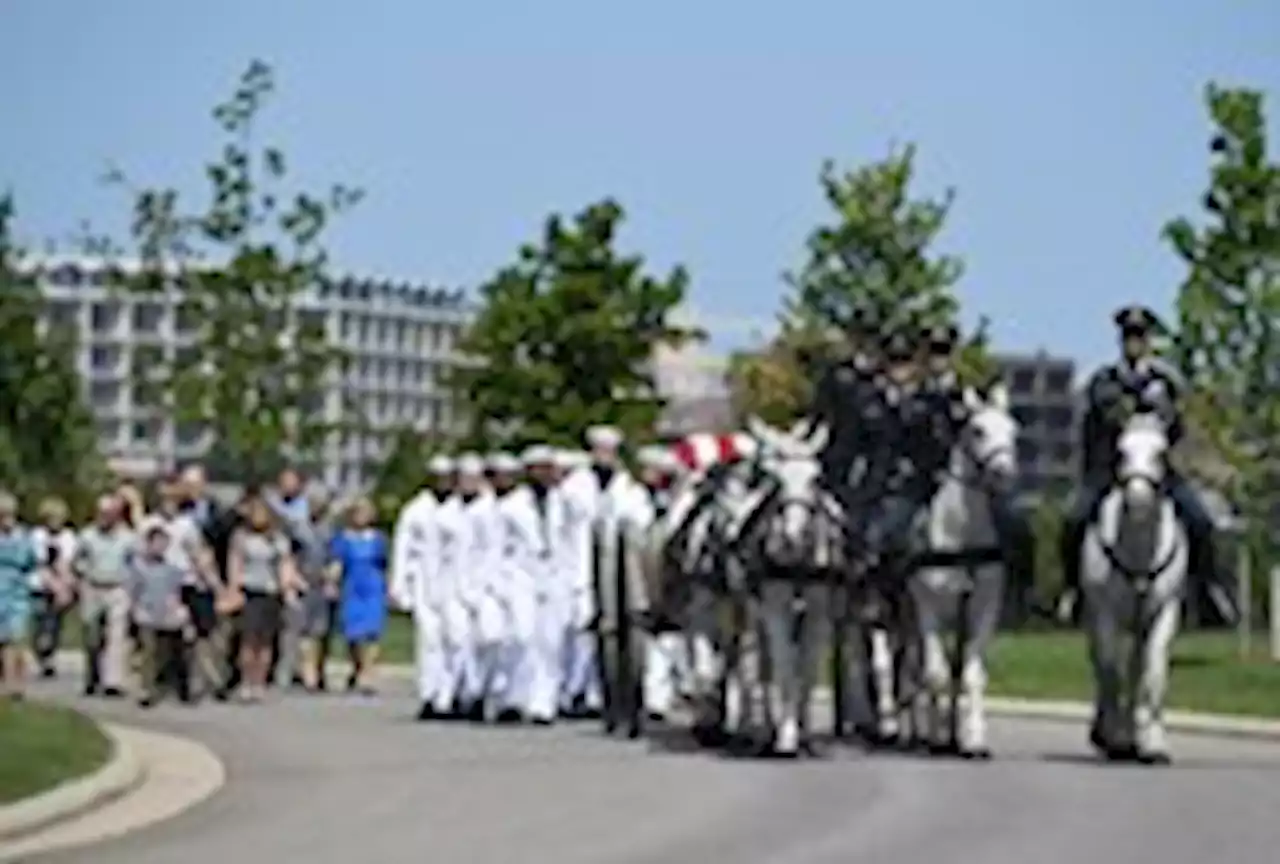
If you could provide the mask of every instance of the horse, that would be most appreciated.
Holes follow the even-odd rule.
[[[752,556],[754,616],[764,654],[762,691],[771,733],[770,752],[776,756],[793,757],[810,744],[808,713],[822,649],[830,643],[835,568],[839,565],[840,509],[821,485],[818,455],[827,444],[828,427],[802,420],[784,433],[752,417],[747,428],[760,443],[758,465],[763,481],[743,508],[745,521],[740,543]]]
[[[1084,602],[1090,655],[1096,683],[1095,714],[1089,738],[1094,747],[1109,759],[1132,759],[1145,764],[1168,764],[1170,760],[1163,717],[1170,647],[1179,627],[1181,600],[1187,577],[1189,539],[1166,488],[1169,435],[1163,420],[1151,411],[1132,413],[1119,436],[1113,481],[1104,493],[1085,532],[1081,560],[1081,589]],[[1120,643],[1126,634],[1132,642],[1127,659],[1121,655]]]
[[[925,509],[925,551],[915,558],[915,571],[908,583],[915,620],[922,685],[916,694],[913,719],[924,744],[935,752],[953,752],[968,758],[989,758],[984,698],[987,680],[986,651],[998,625],[1005,588],[1005,568],[999,524],[999,498],[1011,494],[1018,473],[1017,442],[1019,427],[1010,411],[1008,390],[998,383],[984,396],[969,387],[962,392],[965,416],[953,442],[940,485]],[[948,656],[943,637],[949,627],[954,627],[955,650]],[[943,730],[943,701],[949,702],[947,730]]]

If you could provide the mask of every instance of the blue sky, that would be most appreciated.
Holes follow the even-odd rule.
[[[367,187],[369,198],[332,236],[338,259],[355,269],[451,286],[476,284],[534,234],[548,210],[572,210],[605,194],[618,197],[631,214],[623,245],[643,250],[657,267],[685,261],[694,274],[692,302],[721,349],[751,340],[749,322],[770,320],[784,291],[778,273],[798,262],[805,233],[823,213],[815,177],[823,157],[850,164],[883,155],[894,140],[920,144],[920,192],[955,186],[960,194],[942,247],[965,255],[969,269],[960,289],[968,320],[987,313],[1001,348],[1064,351],[1092,363],[1112,353],[1109,310],[1130,299],[1167,309],[1182,270],[1157,236],[1165,218],[1195,208],[1206,179],[1204,85],[1210,78],[1280,92],[1280,5],[1268,0],[1024,0],[746,3],[475,0],[466,4],[397,0],[221,0],[216,4],[165,0],[5,0],[0,7],[0,182],[17,191],[24,234],[33,239],[66,236],[82,218],[119,234],[127,227],[128,202],[96,181],[109,159],[141,178],[199,193],[201,161],[216,141],[207,112],[251,57],[273,62],[282,86],[270,128],[307,181],[344,180]]]

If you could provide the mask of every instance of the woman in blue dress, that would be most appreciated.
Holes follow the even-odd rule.
[[[353,665],[347,689],[369,694],[373,692],[368,683],[368,676],[376,663],[387,615],[386,592],[387,543],[384,534],[373,526],[377,514],[370,500],[362,497],[351,508],[347,527],[337,533],[332,540],[331,549],[334,565],[340,571],[339,616],[343,636],[348,645]]]
[[[32,581],[38,562],[35,546],[28,533],[17,524],[17,499],[6,491],[0,489],[0,694],[20,699],[24,693],[26,674],[26,640],[30,622]]]

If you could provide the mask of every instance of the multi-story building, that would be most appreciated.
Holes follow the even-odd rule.
[[[1034,354],[999,354],[994,358],[1009,389],[1013,412],[1020,424],[1019,456],[1025,491],[1031,494],[1067,491],[1075,483],[1078,472],[1080,399],[1075,379],[1075,362],[1069,358],[1053,356],[1042,351]]]
[[[725,358],[708,354],[699,344],[690,344],[677,348],[661,345],[655,349],[652,360],[654,382],[657,392],[667,401],[658,431],[666,437],[696,432],[726,430],[732,421],[732,409],[727,380],[728,364]]]
[[[454,407],[443,383],[443,373],[458,361],[454,346],[470,312],[460,291],[433,289],[381,279],[346,277],[316,286],[300,300],[297,313],[323,326],[333,343],[345,349],[351,359],[345,374],[335,369],[323,394],[301,409],[332,424],[349,420],[352,407],[360,413],[362,430],[335,435],[322,456],[324,481],[332,487],[350,488],[361,485],[382,455],[388,432],[405,426],[445,433],[455,429]],[[183,427],[135,399],[133,370],[141,357],[162,358],[197,349],[192,345],[198,322],[184,318],[178,285],[146,297],[118,289],[114,275],[128,266],[89,259],[43,259],[32,265],[47,304],[47,321],[72,328],[79,336],[78,368],[97,422],[101,448],[118,470],[145,475],[206,454],[210,443],[206,429]]]

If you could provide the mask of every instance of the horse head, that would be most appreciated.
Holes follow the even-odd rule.
[[[1148,509],[1154,502],[1167,474],[1167,458],[1169,447],[1168,430],[1159,415],[1151,411],[1139,410],[1131,415],[1120,432],[1116,448],[1115,481],[1123,496],[1127,508]]]
[[[756,460],[757,468],[766,480],[748,511],[753,512],[768,499],[771,503],[773,517],[766,526],[766,551],[771,557],[795,563],[816,552],[815,521],[824,505],[820,482],[821,470],[818,458],[828,441],[829,429],[823,424],[805,419],[799,421],[788,430],[777,429],[756,418],[748,420],[748,429],[760,444]]]
[[[958,438],[954,446],[963,470],[975,477],[980,484],[997,491],[1005,492],[1012,488],[1018,477],[1017,445],[1019,425],[1011,413],[1009,391],[1003,383],[997,382],[984,393],[972,387],[966,387],[963,392],[965,416]]]

